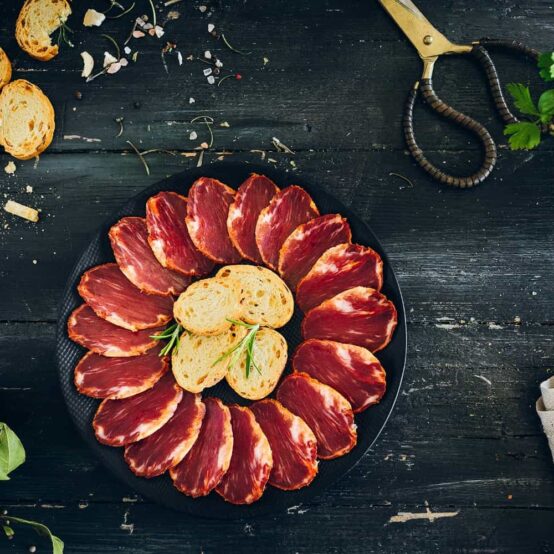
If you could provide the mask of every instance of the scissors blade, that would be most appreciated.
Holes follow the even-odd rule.
[[[422,59],[436,57],[444,54],[469,52],[472,46],[466,45],[459,45],[451,42],[430,23],[429,21],[411,0],[379,0],[380,3],[394,20],[417,50]]]

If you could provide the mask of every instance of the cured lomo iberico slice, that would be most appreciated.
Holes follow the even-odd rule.
[[[144,439],[157,431],[171,418],[182,398],[183,390],[177,385],[171,372],[167,372],[153,388],[134,396],[125,399],[115,400],[107,399],[102,401],[93,420],[93,426],[97,440],[102,443],[111,446],[121,446]]]
[[[250,405],[250,407],[268,440],[273,454],[273,466],[269,479],[269,484],[284,490],[294,490],[309,485],[317,474],[318,467],[317,456],[317,441],[315,435],[306,423],[299,417],[295,415],[277,401],[270,399],[266,399]]]
[[[293,373],[286,378],[279,387],[277,398],[283,405],[306,422],[317,438],[317,454],[320,459],[331,459],[339,457],[347,453],[356,445],[357,439],[356,427],[351,406],[347,400],[334,389],[324,384],[304,373]]]
[[[206,177],[200,177],[189,189],[186,223],[189,234],[195,246],[206,256],[217,263],[224,264],[236,263],[243,258],[235,248],[232,243],[227,230],[227,220],[229,208],[235,197],[235,191],[218,180]]]
[[[383,263],[379,254],[370,248],[356,244],[344,243],[328,249],[316,262],[308,273],[298,283],[296,291],[296,301],[300,308],[305,312],[343,291],[358,286],[366,286],[380,291],[383,283]]]
[[[192,275],[200,277],[206,275],[212,271],[214,263],[197,249],[191,239],[186,225],[187,203],[187,198],[174,192],[161,192],[148,200],[146,204],[146,218],[149,236],[148,240],[153,253],[162,266],[185,275]]]
[[[233,447],[233,436],[230,411],[218,398],[208,397],[203,400],[206,411],[198,437],[191,449],[181,462],[170,470],[170,475],[176,488],[184,494],[194,497],[204,496],[210,493],[219,483],[229,468]]]
[[[317,207],[307,192],[298,186],[292,185],[282,190],[274,196],[268,206],[261,211],[257,221],[255,233],[256,243],[264,263],[273,269],[277,269],[280,249],[285,241],[295,228],[319,215]]]
[[[85,303],[74,310],[68,319],[68,335],[70,339],[91,351],[109,357],[125,357],[141,355],[156,345],[157,341],[149,337],[162,329],[149,329],[133,332],[115,325],[97,316],[93,310]]]
[[[169,367],[169,358],[160,356],[161,345],[140,356],[130,357],[107,357],[91,352],[87,353],[79,362],[75,368],[74,377],[75,386],[80,393],[95,398],[102,398],[121,399],[136,395],[153,387],[166,372]]]
[[[342,243],[349,243],[352,237],[350,227],[346,219],[338,214],[327,214],[311,220],[297,227],[284,242],[279,254],[279,272],[288,285],[294,290],[301,278],[307,274],[318,259],[327,249]]]
[[[231,461],[227,472],[216,488],[216,492],[229,502],[235,504],[249,504],[257,500],[262,496],[270,474],[273,464],[272,452],[268,440],[250,409],[234,405],[229,406],[231,413],[231,420],[234,440]]]
[[[263,262],[255,240],[255,229],[260,212],[264,209],[279,190],[269,178],[258,174],[252,174],[238,189],[234,200],[230,207],[227,222],[228,233],[235,247],[243,257],[258,264],[262,264]]]
[[[201,400],[200,395],[184,391],[183,396],[171,419],[156,432],[144,439],[126,446],[125,451],[125,459],[131,470],[138,476],[150,478],[158,476],[178,464],[189,451],[197,439],[205,412],[205,407]]]
[[[374,289],[363,287],[354,287],[326,300],[308,312],[302,323],[302,334],[305,339],[313,338],[334,340],[367,348],[373,352],[381,350],[390,342],[397,323],[397,311],[392,302],[385,296]]]
[[[98,316],[116,325],[132,331],[157,327],[167,323],[172,319],[173,298],[145,294],[132,284],[122,273],[116,263],[107,263],[88,270],[82,276],[78,288],[79,294]]]
[[[292,364],[295,371],[306,373],[323,383],[332,387],[343,395],[351,403],[354,413],[357,413],[380,401],[386,391],[386,376],[385,371],[378,359],[368,350],[363,347],[326,340],[310,339],[300,344],[294,355]]]
[[[110,228],[109,235],[113,253],[121,271],[142,292],[164,296],[177,295],[184,291],[190,282],[190,278],[162,267],[154,255],[148,243],[148,233],[145,219],[140,217],[125,217]]]

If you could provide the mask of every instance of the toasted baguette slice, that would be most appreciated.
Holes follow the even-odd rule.
[[[217,274],[217,278],[226,281],[235,281],[237,288],[241,288],[242,320],[248,323],[261,325],[266,327],[277,328],[284,326],[291,319],[294,309],[294,301],[291,291],[282,279],[274,272],[261,266],[245,265],[231,265],[221,268]]]
[[[11,63],[5,51],[0,47],[0,90],[7,84],[8,84],[11,79],[12,73],[12,68]]]
[[[242,354],[240,360],[227,371],[226,379],[229,385],[242,397],[253,400],[263,399],[273,391],[285,367],[288,355],[287,350],[287,342],[281,334],[271,328],[261,328],[256,334],[253,354],[254,360],[260,372],[255,367],[251,367],[247,378],[246,373],[246,352]]]
[[[39,87],[23,79],[18,79],[5,86],[0,93],[0,142],[8,153],[19,159],[25,160],[35,157],[47,148],[52,141],[55,127],[55,116],[53,107],[49,100]]]
[[[71,13],[71,8],[68,0],[26,0],[19,14],[16,24],[16,39],[20,47],[28,54],[34,58],[43,61],[48,61],[58,54],[58,45],[51,42],[50,35],[63,24]]]
[[[227,282],[214,278],[209,278],[198,281],[189,286],[179,297],[174,306],[174,317],[183,327],[194,334],[201,335],[218,335],[228,330],[231,326],[229,319],[240,319],[242,310],[240,300],[240,288],[235,286],[235,282]]]
[[[244,327],[232,326],[227,332],[214,336],[203,336],[186,333],[182,334],[178,347],[172,353],[172,370],[176,380],[181,387],[192,393],[200,393],[203,389],[213,386],[225,377],[231,357],[229,356],[215,363],[218,359],[235,346],[245,335],[247,331]]]

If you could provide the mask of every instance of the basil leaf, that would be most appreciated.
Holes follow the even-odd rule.
[[[540,129],[535,123],[529,122],[517,122],[519,123],[508,124],[504,130],[504,135],[509,136],[509,143],[512,150],[527,150],[535,148],[540,143],[541,137]]]
[[[64,544],[62,540],[58,537],[52,534],[50,530],[46,525],[36,522],[16,517],[10,515],[8,516],[1,516],[4,518],[9,518],[9,521],[31,526],[38,534],[50,539],[52,546],[52,550],[53,554],[63,554],[64,550]]]
[[[512,97],[516,106],[519,110],[521,112],[528,115],[540,115],[531,97],[529,88],[520,83],[510,83],[506,86],[508,91]]]
[[[541,94],[538,102],[538,106],[541,116],[550,116],[554,115],[554,89],[550,89]]]
[[[9,480],[9,474],[18,467],[25,462],[25,450],[21,442],[17,436],[6,423],[0,422],[0,480]]]

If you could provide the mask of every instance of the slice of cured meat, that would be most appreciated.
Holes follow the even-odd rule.
[[[305,276],[323,253],[328,249],[339,244],[350,242],[352,237],[350,227],[346,219],[338,214],[327,214],[311,220],[297,227],[284,242],[279,254],[279,273],[294,291],[301,278]]]
[[[107,357],[91,352],[87,353],[79,362],[75,368],[74,377],[75,386],[80,393],[95,398],[102,398],[121,399],[136,395],[153,387],[166,372],[169,367],[169,358],[160,356],[161,346],[158,346],[145,354],[133,357]]]
[[[198,437],[205,411],[205,407],[201,400],[200,395],[183,391],[183,397],[170,420],[157,431],[146,438],[137,442],[125,446],[125,460],[133,472],[139,476],[151,478],[162,474],[179,463],[190,450]]]
[[[363,287],[355,287],[342,292],[309,311],[302,323],[302,334],[305,339],[313,338],[333,340],[349,344],[353,344],[367,348],[373,352],[381,350],[390,342],[397,323],[397,311],[392,302],[385,296],[374,289]]]
[[[318,470],[317,453],[317,441],[315,435],[306,423],[299,417],[295,415],[278,402],[271,399],[267,399],[252,404],[250,407],[268,440],[273,454],[273,466],[269,480],[270,485],[285,490],[294,490],[309,485],[316,475]]]
[[[258,264],[264,263],[256,244],[255,235],[256,224],[260,213],[270,202],[273,197],[279,190],[269,178],[258,174],[252,174],[247,180],[242,183],[238,190],[234,200],[230,207],[227,222],[228,232],[232,242],[242,256]]]
[[[148,240],[153,253],[162,266],[185,275],[204,276],[212,271],[214,263],[197,249],[191,239],[186,225],[187,205],[187,198],[174,192],[161,192],[148,200],[146,204],[146,218],[149,236]]]
[[[264,263],[273,269],[277,269],[280,249],[285,241],[295,228],[319,215],[318,209],[307,192],[301,188],[293,185],[282,190],[274,196],[269,205],[261,211],[257,221],[255,233],[256,243]]]
[[[172,317],[173,299],[169,297],[154,296],[143,293],[126,278],[115,263],[109,263],[91,268],[82,275],[78,288],[79,294],[98,316],[120,327],[133,331],[161,326],[169,322]]]
[[[107,399],[102,401],[93,420],[93,426],[97,440],[102,443],[111,446],[121,446],[144,439],[157,431],[171,418],[182,398],[183,391],[176,383],[171,372],[167,372],[153,388],[132,397],[116,400]]]
[[[370,248],[355,244],[345,243],[329,248],[316,262],[308,273],[298,283],[296,291],[296,300],[300,308],[305,312],[343,291],[358,286],[366,286],[380,291],[383,281],[383,263],[379,254]]]
[[[113,252],[118,265],[123,274],[142,292],[164,296],[177,295],[184,291],[190,283],[190,278],[176,273],[162,267],[154,255],[148,243],[148,233],[145,219],[138,217],[125,217],[110,228],[109,236]]]
[[[149,337],[155,334],[161,329],[150,329],[134,332],[119,327],[97,316],[93,310],[85,303],[74,310],[68,319],[68,335],[70,339],[91,351],[109,357],[125,357],[141,355],[156,345],[157,341]]]
[[[233,435],[231,423],[231,415],[229,409],[217,398],[208,397],[204,399],[206,411],[198,438],[182,462],[169,471],[175,487],[184,494],[194,497],[204,496],[210,493],[219,483],[229,467],[233,448]]]
[[[268,480],[273,464],[272,452],[268,440],[250,409],[234,405],[229,406],[231,413],[231,419],[234,439],[232,456],[228,471],[216,488],[216,492],[229,502],[235,504],[249,504],[259,499],[262,495]]]
[[[287,408],[306,422],[317,438],[317,454],[320,459],[331,459],[339,457],[347,453],[356,445],[357,439],[356,427],[352,409],[348,401],[334,389],[324,384],[304,373],[293,373],[284,380],[278,390],[277,399]]]
[[[354,413],[361,412],[371,405],[380,401],[386,391],[386,376],[385,371],[378,359],[368,350],[362,347],[325,340],[310,339],[300,344],[294,355],[292,363],[294,371],[306,373],[323,383],[332,387],[344,396],[352,406]]]
[[[186,223],[189,234],[195,246],[206,256],[217,263],[226,264],[236,263],[241,260],[241,256],[232,243],[227,230],[227,220],[229,208],[235,197],[235,191],[218,180],[206,177],[200,177],[190,188],[188,199]]]

